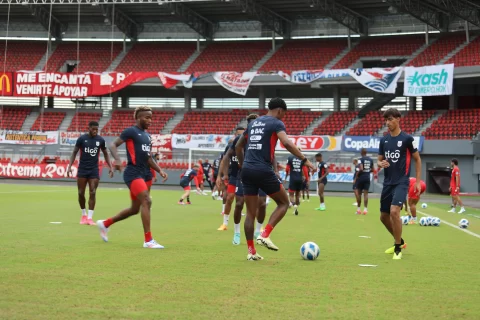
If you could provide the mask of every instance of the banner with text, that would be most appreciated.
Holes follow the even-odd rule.
[[[153,153],[157,153],[157,151],[160,155],[160,159],[172,159],[172,135],[170,134],[165,135],[157,134],[152,134],[151,136],[152,150]]]
[[[31,145],[49,145],[58,144],[58,137],[59,135],[57,131],[45,132],[39,132],[31,131],[33,132],[11,131],[2,131],[0,134],[0,144],[8,144]]]
[[[77,132],[66,132],[62,131],[61,133],[60,131],[60,144],[63,145],[73,146],[75,145],[77,140],[80,136],[84,134],[85,133]]]
[[[327,79],[343,77],[350,77],[349,69],[328,70],[322,69],[316,70],[307,70],[293,71],[289,73],[283,71],[279,71],[278,74],[286,80],[293,83],[302,84],[306,84],[321,79]]]
[[[248,90],[250,84],[256,75],[256,72],[245,72],[241,73],[235,72],[215,72],[212,77],[223,87],[228,90],[237,94],[245,96]]]
[[[362,85],[371,90],[381,93],[387,93],[394,94],[396,90],[398,81],[402,73],[403,68],[399,67],[394,68],[376,68],[366,69],[360,68],[356,69],[352,69],[349,71],[350,75]]]
[[[13,94],[13,73],[11,72],[0,72],[0,96],[12,96]]]
[[[342,142],[342,136],[336,136],[338,137],[330,136],[293,136],[293,135],[288,138],[293,141],[297,146],[302,148],[302,151],[340,151]],[[279,140],[276,147],[276,150],[286,150],[282,143]]]
[[[353,152],[359,153],[362,148],[365,148],[369,152],[378,152],[380,143],[382,137],[370,136],[344,136],[342,144],[342,151]],[[414,136],[414,146],[417,147],[418,151],[422,151],[423,144],[424,140],[424,136]]]
[[[66,178],[68,164],[22,164],[0,163],[0,177],[7,178],[40,178],[53,179]],[[77,166],[72,166],[72,178],[76,177],[78,170]]]
[[[195,148],[208,149],[213,149],[224,150],[228,143],[229,139],[233,138],[233,135],[225,135],[203,134],[196,135],[182,134],[172,134],[171,142],[172,148],[185,149]]]
[[[419,67],[405,67],[404,96],[433,96],[450,95],[452,94],[454,73],[454,64],[450,64],[446,65],[438,65]]]

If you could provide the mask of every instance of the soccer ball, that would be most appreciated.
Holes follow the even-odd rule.
[[[419,224],[422,226],[426,226],[428,225],[427,223],[427,219],[426,217],[422,217],[420,220]]]
[[[403,225],[408,225],[410,218],[409,216],[402,216],[401,219]]]
[[[313,260],[317,259],[320,253],[320,249],[318,245],[313,242],[307,242],[302,245],[300,249],[300,253],[303,259],[306,260]]]
[[[427,226],[433,225],[432,224],[432,217],[428,217],[426,218],[427,222]]]
[[[439,226],[441,222],[441,220],[437,217],[436,217],[432,218],[432,220],[431,225],[434,226]]]
[[[424,209],[426,209],[428,207],[426,203],[422,203],[421,207]]]
[[[459,222],[459,227],[463,229],[464,229],[468,228],[469,224],[469,221],[466,219],[461,219]]]

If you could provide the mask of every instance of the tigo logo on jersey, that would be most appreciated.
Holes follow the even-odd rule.
[[[391,160],[394,163],[398,162],[398,161],[400,157],[400,150],[395,150],[394,152],[386,151],[385,153],[385,157],[387,160]]]
[[[142,144],[142,151],[149,152],[150,152],[150,146],[148,145]]]
[[[404,96],[423,96],[446,95],[450,95],[452,92],[454,67],[453,63],[448,65],[440,65],[420,67],[419,68],[409,67],[405,68]]]
[[[84,152],[91,155],[93,157],[97,156],[98,148],[93,148],[85,147]]]

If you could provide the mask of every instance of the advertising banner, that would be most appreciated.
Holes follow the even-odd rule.
[[[248,90],[250,84],[256,75],[256,72],[245,72],[241,73],[235,72],[215,72],[212,77],[223,87],[228,90],[237,94],[245,96]]]
[[[399,67],[394,68],[377,68],[365,69],[361,68],[355,69],[351,69],[349,73],[356,80],[362,85],[374,91],[381,93],[387,93],[394,94],[396,90],[398,81],[401,75],[403,68]]]
[[[302,84],[306,84],[321,79],[328,79],[342,77],[348,77],[351,75],[349,74],[350,70],[348,69],[339,69],[331,70],[320,69],[316,70],[308,70],[292,71],[291,73],[280,71],[277,73],[286,80],[293,83]]]
[[[77,140],[83,133],[79,132],[66,132],[62,131],[61,133],[60,131],[60,144],[63,145],[73,146],[75,145]]]
[[[354,152],[358,153],[363,147],[369,152],[378,152],[380,143],[381,137],[373,136],[344,136],[342,144],[342,151]],[[415,145],[420,153],[423,147],[424,137],[422,136],[414,136],[414,147]]]
[[[330,173],[327,175],[327,179],[330,184],[330,182],[343,183],[348,183],[352,184],[353,182],[354,176],[353,178],[353,173]],[[318,174],[316,171],[311,177],[311,181],[318,181]],[[285,180],[286,175],[285,171],[279,171],[282,181]],[[370,177],[370,181],[373,181],[373,174],[371,174]],[[286,181],[289,181],[289,177],[288,177]]]
[[[171,142],[172,148],[185,149],[195,148],[212,149],[224,150],[228,143],[229,139],[233,138],[233,135],[225,135],[203,134],[198,135],[176,134],[172,134]]]
[[[170,134],[166,135],[156,134],[152,134],[151,137],[152,147],[152,151],[153,153],[157,153],[157,151],[160,155],[160,159],[172,159],[172,135]]]
[[[342,136],[335,137],[333,136],[289,136],[289,139],[293,141],[296,145],[302,148],[302,151],[340,151],[342,143]],[[286,150],[282,143],[279,140],[276,147],[276,150]]]
[[[0,144],[8,144],[31,145],[49,145],[58,144],[58,140],[59,134],[57,131],[45,132],[38,132],[6,131],[2,131],[0,134]]]
[[[7,178],[39,178],[52,179],[67,178],[66,174],[68,165],[66,164],[15,164],[7,163],[9,164],[0,163],[0,177]],[[76,166],[72,166],[72,174],[73,178],[77,176],[78,169]]]
[[[451,95],[452,93],[454,73],[454,64],[450,64],[446,65],[438,65],[419,67],[405,67],[404,96],[432,96]]]
[[[13,73],[11,72],[0,72],[0,96],[12,96],[14,87],[13,84]]]

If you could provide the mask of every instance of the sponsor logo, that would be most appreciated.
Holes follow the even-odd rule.
[[[151,152],[150,145],[142,144],[142,151],[146,152],[150,152],[150,150]]]
[[[385,157],[387,160],[391,160],[394,163],[398,162],[398,161],[400,158],[400,150],[396,150],[394,151],[386,151],[385,153]]]
[[[12,78],[12,73],[0,73],[0,93],[3,95],[12,95],[13,93],[13,87],[12,82],[13,76]]]
[[[349,149],[353,149],[357,151],[359,151],[363,148],[370,149],[377,149],[379,148],[380,140],[379,138],[372,138],[365,140],[356,140],[353,138],[348,137],[344,139],[345,147]]]
[[[91,155],[93,157],[97,156],[98,148],[94,147],[96,148],[85,147],[84,152]]]
[[[414,75],[407,78],[409,85],[414,86],[422,86],[437,85],[441,84],[442,85],[446,85],[449,74],[443,67],[440,72],[434,73],[423,73],[423,74],[418,71],[416,71]]]

